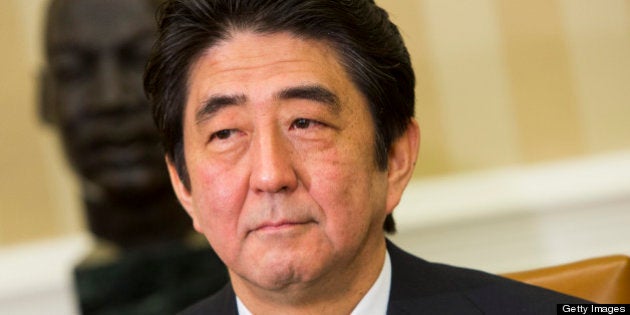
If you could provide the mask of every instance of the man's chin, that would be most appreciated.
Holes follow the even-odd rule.
[[[301,270],[305,268],[294,262],[289,262],[286,258],[273,264],[261,264],[265,266],[262,268],[251,269],[243,274],[239,275],[243,278],[247,279],[247,282],[254,284],[255,286],[267,291],[279,291],[286,290],[292,287],[304,285],[305,276]]]
[[[266,239],[272,246],[267,247],[261,246],[256,253],[251,253],[249,261],[241,272],[243,276],[259,287],[270,291],[274,291],[307,285],[320,278],[332,266],[326,263],[330,260],[331,254],[327,248],[322,248],[307,242],[293,246],[287,241],[277,241],[275,242],[271,239]]]

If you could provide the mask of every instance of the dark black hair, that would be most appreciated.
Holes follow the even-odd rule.
[[[388,14],[371,0],[166,0],[158,11],[159,37],[147,66],[144,81],[145,91],[153,107],[153,114],[160,133],[167,156],[173,162],[184,185],[190,190],[190,183],[184,157],[183,138],[183,113],[186,102],[188,77],[191,66],[205,50],[239,30],[247,30],[265,34],[283,32],[289,32],[301,38],[325,41],[337,52],[341,63],[358,89],[367,98],[375,130],[375,162],[382,171],[387,168],[389,150],[393,142],[404,133],[410,120],[414,116],[415,78],[408,53],[398,29],[389,19]],[[385,220],[384,227],[385,232],[395,232],[395,222],[390,214]]]

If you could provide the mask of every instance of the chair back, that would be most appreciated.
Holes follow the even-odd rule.
[[[505,277],[530,284],[549,289],[602,304],[630,303],[630,257],[622,255],[615,255],[589,259],[562,265],[526,271],[504,274]]]

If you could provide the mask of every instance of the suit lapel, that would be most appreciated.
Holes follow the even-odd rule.
[[[230,282],[221,290],[218,301],[217,306],[219,312],[218,314],[234,315],[238,315],[236,303],[236,297],[233,289]]]
[[[440,275],[440,270],[436,269],[429,263],[403,251],[387,240],[387,249],[390,256],[392,267],[392,279],[387,314],[480,314],[466,296],[461,294],[454,284],[447,280],[448,278]]]

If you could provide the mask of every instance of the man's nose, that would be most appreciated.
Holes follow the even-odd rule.
[[[125,88],[126,83],[124,75],[125,71],[121,67],[121,65],[113,55],[109,54],[104,54],[98,61],[92,89],[93,92],[91,96],[93,105],[97,111],[114,111],[121,110],[127,102],[126,97],[127,92]]]
[[[292,146],[280,132],[270,132],[262,134],[260,133],[254,139],[253,147],[251,148],[252,160],[252,168],[250,182],[250,187],[257,192],[266,192],[271,193],[288,192],[292,191],[297,187],[298,181],[293,157],[294,155]]]

